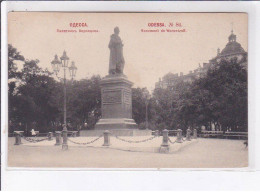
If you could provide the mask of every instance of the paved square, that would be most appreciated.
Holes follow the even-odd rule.
[[[88,146],[73,146],[70,142],[68,151],[63,151],[60,146],[54,146],[55,141],[47,141],[46,145],[30,146],[26,145],[24,140],[21,141],[25,144],[17,146],[14,145],[14,138],[8,138],[8,166],[11,167],[59,167],[82,168],[239,168],[248,166],[248,148],[245,148],[244,141],[240,140],[212,139],[208,139],[200,138],[192,143],[185,145],[169,154],[155,153],[145,147],[142,148],[144,152],[140,151],[140,147],[141,145],[130,146],[125,142],[116,141],[115,139],[111,138],[111,148],[105,148],[101,146],[103,138],[97,141],[92,147]],[[146,144],[150,146],[152,142],[156,148],[162,142],[162,136],[157,139]],[[139,146],[139,150],[131,150],[134,146],[136,149]],[[178,146],[174,144],[170,147]],[[79,141],[79,139],[73,138],[77,141]],[[129,148],[130,151],[125,151]],[[82,142],[84,141],[80,138]]]

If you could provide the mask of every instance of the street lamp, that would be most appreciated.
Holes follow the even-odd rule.
[[[76,67],[74,62],[72,62],[70,67],[68,67],[69,62],[69,58],[66,53],[66,51],[64,51],[62,56],[60,58],[60,60],[59,60],[57,55],[54,56],[54,60],[51,63],[53,70],[55,74],[59,80],[63,80],[64,98],[64,115],[63,134],[63,141],[62,148],[63,150],[67,150],[68,149],[67,138],[67,117],[66,98],[66,70],[69,69],[70,75],[72,79],[76,76],[76,73],[77,67]],[[63,79],[57,75],[59,73],[61,68],[63,68]]]
[[[148,123],[148,107],[149,101],[151,97],[148,90],[146,88],[145,91],[143,93],[144,98],[145,98],[146,112],[146,121],[145,119],[146,123],[146,128],[148,131],[148,126],[149,128]]]
[[[70,76],[72,77],[72,81],[73,79],[76,75],[77,67],[75,66],[75,62],[73,61],[72,60],[71,65],[69,68]]]

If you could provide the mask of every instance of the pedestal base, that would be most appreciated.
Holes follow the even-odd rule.
[[[152,131],[151,130],[147,130],[131,129],[115,129],[111,130],[108,130],[111,132],[111,136],[115,135],[120,136],[150,136],[152,135]],[[102,135],[103,135],[106,130],[105,129],[102,129],[98,130],[84,130],[80,131],[80,136],[83,137],[96,137]]]
[[[102,118],[96,123],[95,127],[95,131],[102,130],[109,130],[112,134],[124,136],[133,136],[138,133],[138,126],[132,118],[132,91],[131,87],[133,83],[129,81],[125,75],[121,74],[114,75],[109,75],[102,79],[100,84],[101,86],[101,104]],[[96,134],[99,132],[95,132]]]
[[[138,129],[138,127],[134,120],[133,119],[121,118],[110,118],[108,119],[100,119],[95,126],[95,129],[99,130],[102,129],[108,130],[121,129]]]

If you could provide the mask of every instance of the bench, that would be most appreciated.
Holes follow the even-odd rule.
[[[23,135],[24,131],[15,131],[13,132],[14,136],[15,134],[19,134]]]
[[[152,135],[158,135],[157,132],[158,131],[152,131]]]
[[[69,131],[67,132],[69,136],[70,134],[72,137],[76,137],[78,133],[78,131]]]
[[[39,134],[39,131],[33,131],[34,134],[33,135],[31,130],[30,132],[31,136],[39,136],[40,132]]]
[[[177,136],[178,130],[169,130],[168,135],[171,136]]]
[[[48,136],[48,133],[38,133],[37,132],[36,137],[44,137]]]
[[[216,137],[220,138],[223,137],[224,132],[222,131],[201,131],[200,137]]]
[[[224,136],[227,140],[228,137],[231,137],[241,139],[242,138],[243,139],[247,139],[248,137],[248,132],[226,132],[225,131]]]
[[[24,131],[13,131],[12,133],[8,133],[8,137],[13,137],[17,134],[19,134],[23,135],[24,133]]]

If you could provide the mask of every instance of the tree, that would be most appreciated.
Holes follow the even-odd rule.
[[[240,130],[247,131],[247,111],[248,113],[247,106],[247,71],[244,65],[238,63],[236,59],[232,59],[234,60],[228,61],[223,60],[212,69],[210,69],[207,75],[205,82],[204,88],[211,92],[213,94],[214,98],[211,103],[214,107],[213,113],[216,121],[225,129],[229,128],[235,131]]]
[[[247,131],[247,71],[244,66],[238,63],[236,59],[229,61],[223,60],[208,71],[206,76],[194,81],[191,88],[182,98],[182,108],[188,111],[183,116],[184,119],[195,122],[189,124],[192,128],[192,125],[199,126],[205,125],[210,130],[212,124],[224,130],[230,129],[236,131],[238,130],[243,131]]]
[[[149,90],[148,92],[147,88],[141,88],[137,87],[139,88],[132,88],[132,112],[133,118],[138,125],[139,129],[146,129],[146,103],[148,103],[147,107],[148,119],[148,128],[151,129],[155,129],[154,115],[155,115],[154,105],[155,103],[153,98],[148,98],[150,97]]]
[[[8,88],[9,104],[13,104],[11,103],[16,100],[14,98],[15,94],[17,85],[17,81],[18,82],[20,77],[20,73],[16,70],[18,70],[17,63],[23,63],[25,59],[24,58],[17,50],[16,48],[9,44],[8,47]],[[13,108],[9,109],[9,114],[11,113],[12,115]]]
[[[176,129],[180,128],[185,129],[188,125],[189,122],[192,115],[188,113],[190,112],[189,109],[193,108],[188,106],[187,102],[188,104],[187,96],[189,96],[192,94],[188,93],[190,90],[190,84],[181,80],[175,80],[175,84],[173,84],[166,88],[157,88],[154,90],[153,97],[155,102],[155,113],[156,113],[155,117],[157,126],[161,129],[165,128],[170,129]]]
[[[247,131],[247,70],[244,65],[238,63],[236,59],[229,61],[223,60],[211,68],[210,68],[205,76],[195,80],[191,83],[182,81],[176,79],[174,83],[166,88],[156,88],[153,94],[153,98],[156,103],[154,104],[155,114],[154,118],[155,122],[159,128],[175,129],[180,128],[185,131],[188,128],[200,128],[203,126],[210,130],[212,125],[213,124],[220,129],[225,130],[230,129],[234,131]]]
[[[25,59],[24,58],[17,50],[16,48],[9,44],[8,47],[8,95],[9,101],[8,99],[9,104],[8,109],[9,119],[15,113],[13,112],[17,109],[13,106],[12,106],[17,100],[15,95],[16,91],[17,83],[19,80],[19,72],[16,71],[18,70],[17,63],[23,63]],[[10,122],[10,128],[12,131],[14,127],[15,128],[17,124],[15,123]]]
[[[34,128],[42,132],[61,130],[63,122],[63,108],[64,102],[63,83],[56,81],[48,70],[44,70],[38,66],[39,60],[25,60],[16,49],[9,45],[9,67],[8,71],[9,77],[9,110],[10,132],[17,129],[22,130]],[[68,128],[72,130],[76,129],[83,125],[87,121],[89,128],[93,128],[95,124],[101,115],[100,106],[101,108],[101,101],[100,76],[94,76],[89,79],[83,79],[79,81],[67,81],[67,114]],[[21,63],[22,68],[17,69],[17,60]]]
[[[14,109],[14,111],[10,118],[23,123],[30,128],[35,127],[42,131],[51,131],[50,127],[59,113],[57,106],[54,102],[55,102],[54,98],[59,90],[59,86],[55,80],[51,76],[50,78],[51,73],[38,67],[37,63],[40,62],[37,60],[33,60],[29,61],[25,61],[23,69],[21,71],[21,84],[17,88],[17,92],[15,96],[16,101],[9,105]]]
[[[20,52],[16,51],[18,50],[12,46],[13,45],[8,44],[8,79],[16,78],[20,75],[19,74],[17,71],[18,69],[17,65],[17,61],[18,63],[20,62],[24,62],[25,60],[24,56],[21,55]]]
[[[8,45],[8,64],[9,86],[8,90],[9,104],[9,116],[10,130],[11,132],[19,127],[19,130],[30,129],[28,128],[35,127],[42,131],[50,131],[52,126],[55,119],[59,113],[57,106],[54,99],[59,90],[59,86],[55,80],[51,77],[51,73],[46,70],[41,69],[38,65],[39,61],[37,60],[25,60],[23,56],[16,49],[10,45]],[[19,70],[17,67],[17,61],[21,63],[22,69]]]
[[[167,74],[167,79],[174,80],[174,84],[170,84],[167,88],[157,88],[153,91],[153,95],[149,100],[148,109],[149,129],[176,129],[181,128],[185,131],[188,127],[192,128],[205,126],[210,130],[212,124],[223,130],[230,129],[234,131],[247,131],[248,120],[247,115],[247,70],[244,65],[240,64],[235,59],[230,61],[223,60],[208,70],[207,74],[191,83],[182,81],[182,79],[176,79],[175,74]],[[42,132],[45,131],[57,130],[63,124],[63,84],[56,81],[48,70],[44,70],[38,66],[39,60],[26,60],[12,45],[8,45],[8,79],[9,111],[10,131],[18,128],[29,128],[34,127]],[[81,128],[87,122],[89,128],[93,128],[96,123],[100,118],[101,114],[101,90],[100,85],[101,77],[97,75],[90,78],[77,81],[67,81],[67,120],[69,124],[70,130]],[[132,88],[132,108],[133,118],[140,128],[144,128],[145,124],[146,108],[145,103],[147,99],[144,95],[147,88]],[[19,62],[22,68],[18,68]]]
[[[83,125],[86,121],[88,124],[88,128],[92,128],[92,130],[94,126],[101,116],[101,92],[100,83],[101,79],[100,76],[93,76],[89,79],[83,79],[79,81],[69,82],[68,83],[67,92],[68,90],[68,102],[67,106],[68,114],[68,118],[69,122],[74,123],[73,125],[78,127]]]
[[[133,118],[138,125],[143,122],[145,121],[145,100],[143,95],[144,89],[145,88],[132,88],[132,110]]]

